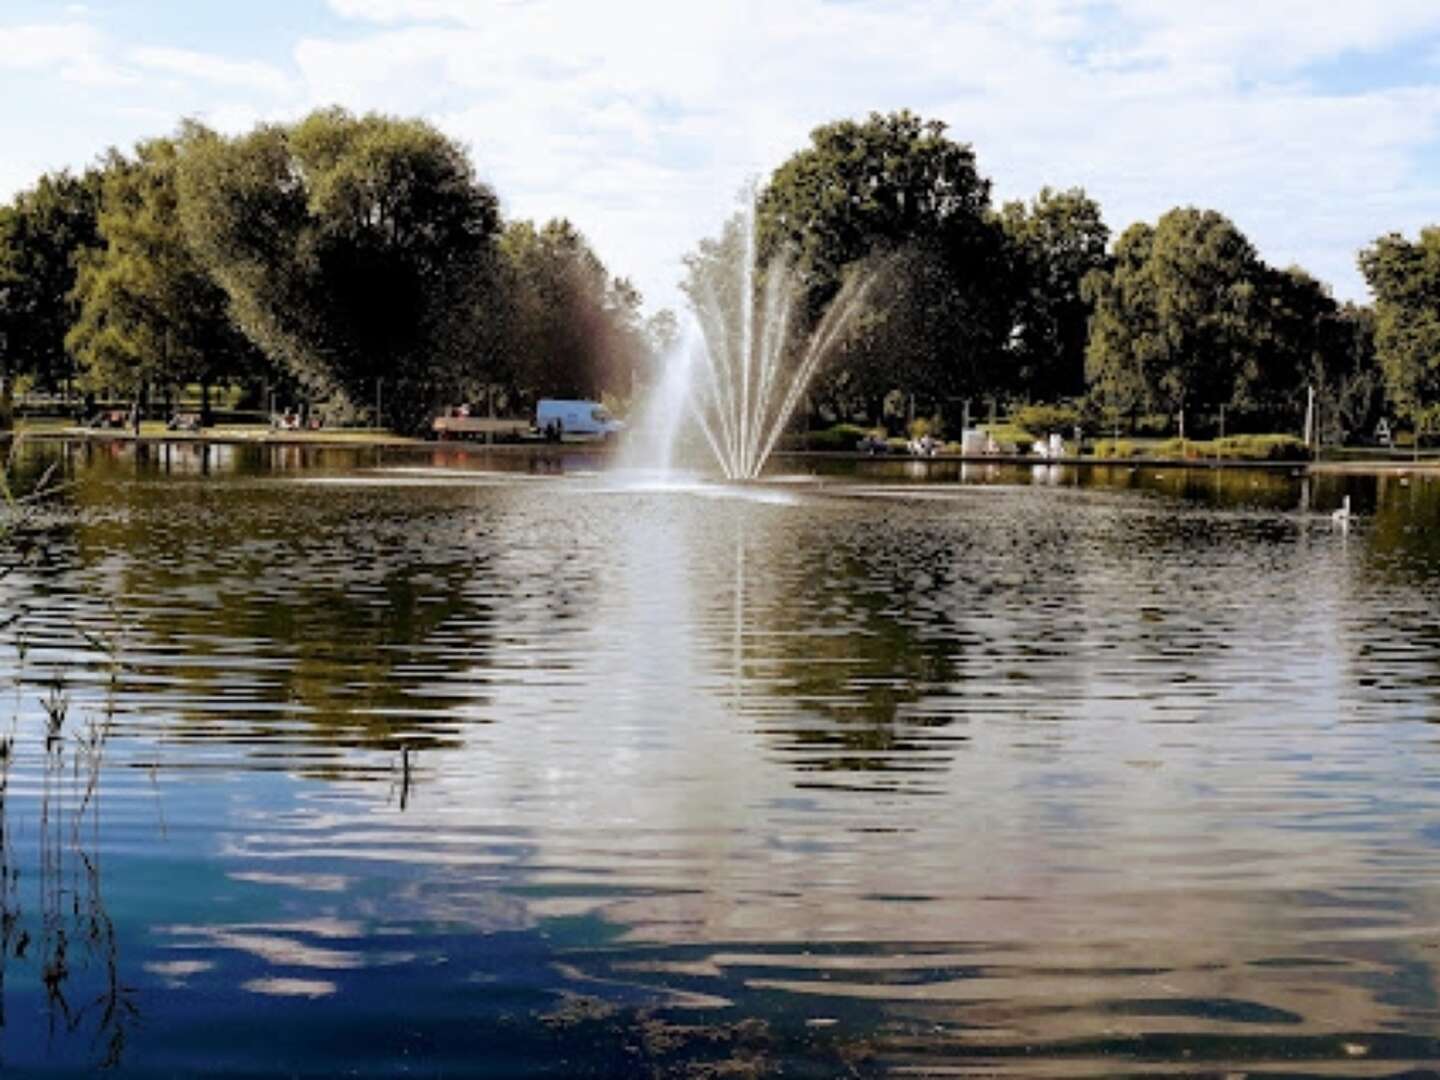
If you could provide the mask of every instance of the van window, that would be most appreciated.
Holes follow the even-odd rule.
[[[601,423],[609,422],[610,416],[607,410],[603,407],[596,407],[592,412],[591,416],[592,420]]]

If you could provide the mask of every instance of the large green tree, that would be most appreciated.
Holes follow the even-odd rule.
[[[1375,347],[1390,399],[1398,412],[1421,430],[1431,430],[1440,424],[1440,227],[1427,227],[1413,242],[1398,234],[1384,235],[1360,253],[1359,264],[1375,297]]]
[[[540,227],[529,221],[511,222],[500,239],[502,304],[506,325],[503,369],[514,388],[527,395],[598,398],[606,393],[629,397],[636,365],[645,352],[638,290],[625,278],[613,278],[582,234],[568,220],[555,219]]]
[[[500,223],[496,196],[477,179],[462,148],[422,121],[371,115],[360,117],[329,108],[292,125],[267,125],[233,140],[193,131],[186,141],[180,172],[181,215],[191,247],[228,295],[235,318],[251,341],[317,393],[340,391],[355,404],[381,399],[384,423],[398,430],[419,431],[436,405],[452,398],[485,351],[487,320],[496,318],[495,241]]]
[[[1087,378],[1098,401],[1108,410],[1132,415],[1137,412],[1182,413],[1187,409],[1250,408],[1259,375],[1254,367],[1262,323],[1256,295],[1265,271],[1251,244],[1230,221],[1214,211],[1180,208],[1165,213],[1154,227],[1137,223],[1117,241],[1111,270],[1092,271],[1086,280],[1085,295],[1095,307],[1086,357]]]
[[[1109,234],[1098,204],[1079,188],[1058,192],[1046,187],[1027,205],[1018,201],[1005,204],[999,216],[1007,241],[1013,296],[1012,316],[1014,321],[1008,345],[1011,385],[1022,395],[1045,401],[1081,395],[1085,389],[1085,358],[1091,308],[1082,291],[1082,282],[1091,271],[1106,269]]]
[[[229,318],[227,297],[193,255],[181,228],[177,182],[181,148],[171,139],[155,139],[139,144],[132,159],[112,153],[105,166],[98,230],[104,246],[87,251],[80,260],[75,296],[79,303],[79,314],[66,339],[92,385],[128,390],[138,399],[147,385],[200,383],[207,412],[210,386],[220,379],[250,373],[258,363],[257,353]]]
[[[64,340],[76,314],[77,302],[72,298],[77,264],[84,252],[98,245],[97,219],[101,177],[94,171],[78,177],[62,172],[41,177],[34,187],[19,194],[12,203],[0,209],[0,426],[9,427],[14,378],[25,374],[53,389],[72,376],[74,368]]]
[[[828,124],[813,131],[810,144],[778,167],[758,199],[757,228],[760,259],[771,268],[784,264],[795,277],[802,296],[801,332],[812,328],[851,276],[872,274],[876,288],[856,310],[823,377],[837,397],[848,392],[868,401],[872,415],[885,389],[903,388],[937,400],[987,389],[996,381],[1010,318],[1001,289],[1004,248],[1002,231],[989,212],[989,182],[978,173],[972,148],[949,138],[943,123],[900,112]]]

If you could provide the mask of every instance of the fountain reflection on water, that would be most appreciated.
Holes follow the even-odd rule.
[[[674,468],[678,447],[688,431],[697,431],[726,480],[752,480],[759,476],[822,362],[831,352],[870,289],[873,275],[853,274],[827,308],[812,333],[798,338],[797,291],[787,264],[778,259],[761,268],[757,252],[754,196],[744,202],[738,225],[743,241],[735,258],[698,268],[691,280],[692,315],[675,347],[664,357],[661,370],[637,422],[624,463],[628,469],[669,474]]]

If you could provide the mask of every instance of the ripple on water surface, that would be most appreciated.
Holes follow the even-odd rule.
[[[1435,496],[1357,489],[1360,524],[1342,536],[1328,527],[1329,487],[1120,477],[1068,483],[1024,471],[923,481],[861,473],[742,486],[506,470],[507,458],[450,471],[426,460],[329,458],[284,465],[240,462],[202,479],[123,459],[79,460],[33,562],[0,581],[0,601],[26,614],[4,639],[18,737],[6,776],[7,865],[26,869],[9,900],[4,1060],[85,1070],[108,1055],[142,1070],[330,1073],[339,1070],[580,1074],[730,1070],[991,1075],[1394,1075],[1439,1059],[1434,962],[1440,914],[1434,871],[1438,842]],[[47,745],[44,729],[61,700],[64,732]],[[67,1014],[75,1037],[39,1037]]]

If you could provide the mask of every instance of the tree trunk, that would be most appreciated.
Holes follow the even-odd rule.
[[[201,406],[199,424],[201,428],[208,428],[212,424],[210,394],[210,385],[207,380],[202,379],[201,386]]]
[[[13,392],[13,378],[8,374],[2,374],[0,378],[0,431],[7,431],[12,429],[14,425]]]

